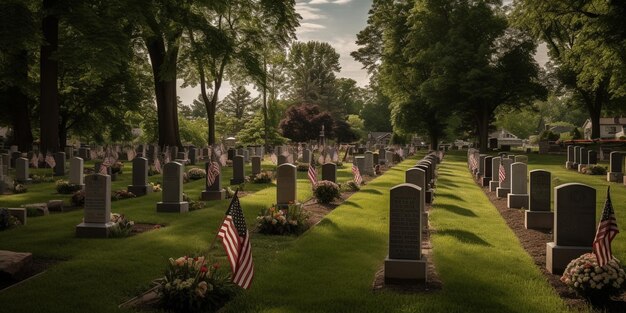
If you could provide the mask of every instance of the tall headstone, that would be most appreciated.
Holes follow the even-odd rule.
[[[18,183],[23,183],[21,184],[29,183],[33,180],[29,177],[29,160],[25,158],[21,157],[15,161],[16,168],[15,177],[15,178]]]
[[[405,183],[393,187],[390,192],[389,253],[384,263],[384,279],[386,284],[407,284],[425,282],[427,278],[427,261],[425,257],[421,252],[422,236],[422,211],[420,199],[421,190],[418,186]]]
[[[16,166],[15,164],[17,159],[21,157],[22,157],[22,153],[19,151],[13,151],[10,153],[11,157],[10,162],[10,166],[11,168],[15,168]]]
[[[485,187],[489,187],[489,184],[492,178],[492,163],[493,157],[491,156],[486,156],[483,161],[484,173],[482,180],[482,186]]]
[[[551,177],[551,173],[544,170],[534,170],[530,172],[530,193],[528,210],[525,211],[525,228],[530,229],[551,229],[553,225],[554,214],[550,210]]]
[[[247,164],[249,161],[250,156],[249,151],[248,149],[243,149],[242,154],[244,162],[244,164]]]
[[[394,153],[391,151],[386,151],[385,154],[385,159],[388,165],[393,165],[394,161],[393,163],[394,157],[393,159]]]
[[[479,155],[478,164],[478,171],[477,176],[481,178],[484,177],[485,171],[484,164],[484,160],[487,155],[485,154],[481,154]]]
[[[581,172],[583,168],[587,167],[588,165],[588,157],[587,150],[585,147],[581,147],[579,151],[579,157],[578,171]]]
[[[308,164],[310,164],[312,159],[312,155],[311,150],[307,149],[305,149],[303,150],[302,159],[303,163]]]
[[[365,172],[365,160],[363,156],[355,156],[354,158],[354,162],[355,162],[359,171],[363,176]]]
[[[277,166],[276,179],[277,179],[276,200],[278,206],[285,206],[291,203],[295,203],[297,200],[297,181],[296,172],[297,168],[294,165],[287,163]]]
[[[196,164],[197,160],[197,150],[194,146],[190,146],[188,152],[188,156],[189,164],[194,165]]]
[[[364,167],[365,171],[361,173],[363,173],[370,176],[375,176],[374,170],[374,166],[373,153],[370,151],[366,151],[364,155]]]
[[[66,158],[71,159],[74,155],[74,147],[72,146],[66,146],[64,150],[66,155]]]
[[[111,183],[110,176],[97,173],[85,177],[85,198],[83,223],[77,225],[75,230],[77,237],[84,238],[105,238],[109,236],[110,229],[114,224],[110,222],[111,206]]]
[[[72,184],[81,186],[81,189],[85,188],[84,187],[84,179],[83,175],[84,169],[84,162],[82,158],[78,157],[74,157],[70,159],[70,172],[69,183]]]
[[[574,159],[575,147],[572,145],[568,145],[567,148],[567,160],[565,165],[566,169],[572,169],[574,166]]]
[[[233,160],[233,159],[236,154],[236,150],[232,148],[229,148],[227,151],[227,156],[228,160]]]
[[[555,216],[553,230],[554,241],[546,244],[546,266],[549,273],[556,274],[562,274],[569,262],[581,255],[592,251],[592,244],[595,237],[596,229],[596,190],[589,186],[583,184],[573,183],[569,183],[558,186],[554,190],[554,212]]]
[[[576,169],[577,169],[579,164],[580,164],[580,151],[581,147],[579,146],[574,146],[574,161],[573,168]]]
[[[387,161],[386,156],[387,158],[386,152],[384,148],[380,148],[378,149],[379,161],[382,163],[386,163]]]
[[[252,156],[251,159],[251,173],[252,175],[256,175],[260,173],[262,168],[261,165],[261,156]]]
[[[594,150],[590,150],[588,151],[587,162],[589,166],[595,165],[598,163],[597,156],[597,152]]]
[[[405,173],[405,183],[416,185],[419,189],[420,197],[420,206],[422,209],[422,218],[424,225],[422,226],[427,227],[428,219],[428,215],[426,212],[425,192],[426,178],[426,174],[423,169],[417,168],[409,168]]]
[[[511,170],[510,166],[513,162],[512,161],[514,160],[507,158],[503,158],[505,159],[501,159],[501,162],[505,172],[505,179],[500,183],[498,188],[496,190],[496,194],[498,198],[505,198],[510,191],[511,174]],[[498,175],[493,175],[499,178],[499,167],[498,169]]]
[[[54,176],[64,176],[65,174],[65,165],[66,157],[64,152],[56,152],[58,153],[54,153],[54,159],[56,164],[54,168]]]
[[[230,181],[230,185],[236,185],[241,184],[245,182],[245,170],[244,157],[241,155],[236,155],[233,159],[233,176],[231,180]]]
[[[322,180],[330,181],[336,183],[336,164],[332,163],[326,163],[322,165]]]
[[[89,161],[91,158],[90,148],[86,147],[80,147],[79,150],[79,157],[83,159],[85,161]]]
[[[610,162],[609,171],[607,174],[607,182],[615,182],[622,183],[624,174],[623,172],[624,154],[620,151],[614,151],[610,153]]]
[[[527,185],[528,184],[527,173],[527,164],[522,162],[516,162],[511,165],[511,192],[507,196],[507,208],[523,208],[527,209],[529,206],[529,197]]]
[[[184,201],[182,196],[183,190],[183,171],[184,167],[182,164],[175,162],[169,162],[163,166],[162,201],[157,203],[157,212],[173,212],[177,213],[188,212],[189,208],[189,203]]]
[[[205,179],[205,190],[201,194],[201,199],[204,201],[220,200],[224,200],[226,192],[221,186],[221,182],[220,180],[221,174],[218,174],[215,178],[212,184],[209,184],[209,180]],[[209,173],[210,167],[212,162],[210,161],[205,163],[205,167],[206,173]],[[219,166],[219,165],[216,161],[216,165]],[[219,172],[221,173],[221,168]],[[253,163],[254,165],[254,160]]]
[[[135,157],[132,162],[132,184],[127,187],[127,191],[131,192],[137,196],[142,196],[152,192],[152,186],[149,185],[148,180],[148,171],[149,167],[148,163],[148,159],[144,157]]]

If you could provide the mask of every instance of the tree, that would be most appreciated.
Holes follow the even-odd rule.
[[[243,86],[238,86],[232,90],[230,94],[218,104],[218,110],[223,111],[225,114],[235,118],[241,123],[242,120],[251,118],[258,109],[258,98],[252,99],[249,91]]]
[[[332,116],[326,111],[322,111],[320,107],[316,105],[312,105],[302,104],[304,105],[291,106],[285,113],[285,118],[281,120],[279,126],[283,136],[295,142],[305,142],[318,139],[323,126],[324,126],[326,138],[334,138],[333,130],[334,122]]]
[[[258,111],[251,119],[247,121],[237,135],[238,142],[247,145],[260,145],[266,143],[273,145],[281,145],[287,140],[279,134],[277,127],[272,126],[266,133],[264,119],[262,112]],[[266,136],[267,132],[268,136],[266,140]]]
[[[365,131],[382,132],[392,132],[391,116],[391,112],[389,108],[390,102],[389,98],[384,95],[381,90],[371,83],[369,89],[368,96],[364,103],[363,107],[360,112],[360,116],[363,120],[363,128]]]
[[[335,111],[337,102],[337,94],[335,73],[340,71],[339,55],[331,45],[324,42],[310,41],[305,43],[301,42],[297,42],[292,45],[287,56],[287,65],[290,89],[290,99],[297,103],[305,103],[316,104],[328,111]]]
[[[335,115],[341,117],[353,114],[358,114],[363,107],[365,90],[357,86],[355,80],[348,78],[339,78],[336,80],[337,94],[337,106],[334,111]]]
[[[43,41],[40,51],[40,113],[40,150],[44,153],[49,152],[55,152],[60,149],[59,136],[59,125],[58,115],[59,111],[58,98],[58,61],[53,57],[58,48],[58,32],[59,20],[56,12],[58,4],[58,0],[43,0],[43,10],[42,29]]]

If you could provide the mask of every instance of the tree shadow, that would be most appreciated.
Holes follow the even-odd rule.
[[[439,205],[435,205],[435,209],[443,209],[452,213],[454,213],[462,216],[473,217],[477,217],[477,215],[472,211],[468,209],[452,204],[441,204]]]
[[[449,236],[453,237],[461,242],[491,247],[492,245],[476,235],[474,233],[463,230],[453,229],[448,230],[436,231],[437,235]]]
[[[356,202],[349,200],[348,200],[341,204],[342,205],[348,205],[356,207],[360,209],[363,209],[363,207],[359,204]]]
[[[375,189],[367,189],[363,190],[358,191],[364,193],[379,194],[384,194],[380,191]]]

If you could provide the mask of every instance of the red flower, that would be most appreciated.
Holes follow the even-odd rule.
[[[216,262],[217,263],[215,263],[211,266],[215,269],[219,269],[221,265],[220,264]]]
[[[200,272],[204,273],[208,272],[208,268],[206,266],[202,266],[200,270]]]

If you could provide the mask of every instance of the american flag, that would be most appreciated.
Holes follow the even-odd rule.
[[[99,171],[100,174],[107,175],[108,173],[108,172],[107,168],[112,165],[110,164],[108,159],[105,159],[101,165]]]
[[[609,262],[613,257],[611,247],[611,242],[619,231],[616,222],[615,216],[610,197],[610,186],[607,190],[607,196],[602,215],[593,244],[593,251],[598,262],[599,266],[603,266]]]
[[[54,168],[56,166],[56,162],[51,154],[47,154],[46,159],[45,157],[45,162],[47,163],[50,168]]]
[[[206,185],[207,187],[212,186],[215,182],[216,178],[219,176],[220,172],[220,168],[217,162],[211,162],[207,169],[206,178]]]
[[[499,168],[499,182],[501,183],[505,181],[506,179],[506,171],[502,163],[500,163]]]
[[[270,159],[273,164],[277,164],[277,157],[275,153],[273,153],[270,155]]]
[[[470,165],[472,170],[475,171],[478,167],[478,165],[475,154],[471,154],[470,157]]]
[[[35,168],[38,168],[39,166],[39,159],[38,154],[34,153],[30,161],[31,165]]]
[[[308,177],[311,182],[312,186],[315,186],[317,183],[317,175],[315,167],[310,162],[308,172]]]
[[[254,264],[252,259],[251,246],[243,212],[236,191],[217,236],[222,238],[222,243],[231,266],[232,272],[232,281],[238,285],[245,289],[249,289],[254,273]]]
[[[359,170],[356,164],[353,164],[352,168],[352,172],[354,177],[354,181],[357,185],[361,185],[362,181],[363,180]]]
[[[158,157],[155,157],[154,160],[154,164],[155,170],[157,173],[161,173],[162,170],[160,161]]]

